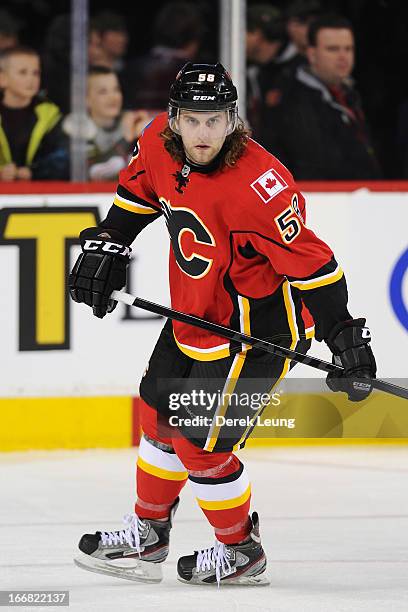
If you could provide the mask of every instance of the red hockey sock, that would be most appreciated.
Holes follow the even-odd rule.
[[[177,438],[172,441],[177,454],[189,472],[189,479],[198,503],[215,531],[218,540],[227,544],[237,543],[243,540],[249,535],[251,524],[248,517],[250,504],[250,484],[244,466],[232,452],[220,453],[210,453],[194,445],[184,438]]]
[[[141,440],[137,464],[137,501],[135,505],[135,511],[140,518],[150,518],[154,519],[167,518],[171,507],[187,480],[187,471],[175,453],[171,445],[172,439],[172,429],[156,411],[141,399],[140,404],[140,419],[144,435]]]

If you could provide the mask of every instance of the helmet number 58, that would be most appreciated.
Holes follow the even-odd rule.
[[[201,82],[207,81],[210,82],[214,82],[215,76],[214,74],[210,73],[200,73],[198,77],[198,81]]]

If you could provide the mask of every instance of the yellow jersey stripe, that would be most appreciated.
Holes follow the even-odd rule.
[[[291,333],[291,337],[292,339],[290,347],[291,351],[294,349],[299,339],[299,336],[295,316],[295,312],[293,302],[291,297],[290,288],[290,284],[286,280],[283,285],[283,291],[285,307],[287,314],[288,322]],[[286,357],[281,378],[283,378],[288,372],[291,360]]]
[[[246,502],[249,498],[251,494],[251,487],[249,484],[246,490],[242,495],[237,497],[226,500],[218,501],[208,501],[197,498],[198,503],[201,508],[205,510],[221,510],[234,508],[238,507]]]
[[[315,279],[311,279],[306,281],[292,281],[291,284],[294,287],[301,290],[309,290],[334,283],[341,279],[344,273],[342,269],[338,267],[335,271],[331,273]]]
[[[246,358],[246,352],[242,352],[235,356],[233,365],[228,375],[228,377],[222,393],[223,401],[218,407],[214,415],[211,427],[210,428],[206,443],[203,449],[209,452],[212,452],[217,441],[221,427],[221,425],[217,424],[216,417],[219,416],[224,416],[227,410],[229,402],[228,395],[233,393]]]
[[[240,311],[241,329],[245,335],[251,335],[250,316],[250,306],[248,298],[245,298],[241,296],[238,296],[239,303],[240,307]],[[253,347],[251,345],[243,344],[242,347],[243,350],[248,350]]]
[[[143,471],[160,478],[167,480],[180,481],[184,480],[188,478],[188,472],[186,471],[181,472],[175,471],[166,470],[150,464],[148,463],[140,457],[138,457],[137,464]]]
[[[242,370],[245,361],[246,353],[246,348],[251,348],[250,346],[243,344],[242,347],[243,350],[235,357],[226,381],[223,391],[223,397],[225,398],[227,394],[232,394],[237,383],[237,380]],[[216,416],[225,416],[228,406],[228,404],[225,399],[215,412],[204,449],[210,452],[214,449],[216,442],[218,438],[221,426],[216,424]],[[250,322],[250,306],[248,298],[238,296],[238,300],[240,311],[240,326],[243,333],[250,335],[251,331]]]
[[[293,350],[297,343],[299,336],[295,316],[295,312],[293,303],[291,299],[289,281],[285,281],[283,285],[283,291],[285,307],[292,340],[290,348]],[[251,419],[251,423],[245,430],[239,441],[233,446],[233,450],[239,450],[249,434],[258,415],[263,411],[267,404],[264,404],[259,408]],[[289,369],[290,363],[290,359],[286,358],[279,378],[269,391],[269,395],[271,395],[273,390],[286,375]]]
[[[314,338],[315,334],[315,328],[313,325],[312,327],[305,329],[305,333],[306,339],[310,339]]]
[[[154,214],[160,211],[138,204],[133,204],[120,198],[116,195],[114,198],[114,204],[119,207],[128,211],[133,212],[139,214]]]

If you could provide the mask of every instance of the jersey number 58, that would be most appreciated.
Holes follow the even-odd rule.
[[[291,206],[288,206],[283,212],[276,216],[274,220],[285,243],[289,243],[293,241],[300,232],[301,228],[300,222],[296,214]]]

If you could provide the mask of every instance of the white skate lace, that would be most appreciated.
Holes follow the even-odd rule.
[[[224,544],[216,540],[215,545],[204,550],[198,551],[196,563],[196,571],[198,572],[210,570],[212,567],[215,571],[218,586],[220,585],[221,575],[221,570],[224,576],[229,574],[232,572],[232,568],[228,558],[228,549]]]
[[[136,550],[140,556],[140,532],[145,529],[145,525],[135,513],[124,515],[123,521],[125,525],[125,529],[119,531],[101,532],[101,536],[102,544],[107,546],[125,544],[125,543]]]

